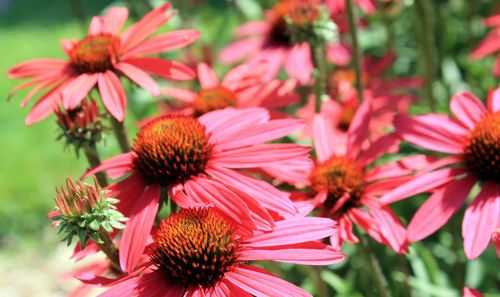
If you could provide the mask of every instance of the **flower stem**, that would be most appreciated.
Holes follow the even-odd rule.
[[[84,152],[88,161],[88,162],[92,168],[97,166],[101,164],[100,158],[97,151],[96,143],[92,141],[91,141],[86,144],[83,147]],[[105,188],[108,184],[105,173],[103,172],[99,172],[94,175],[96,176],[100,186]]]
[[[352,51],[353,51],[352,55],[353,65],[355,70],[356,82],[355,86],[358,93],[358,96],[361,101],[363,100],[362,75],[361,54],[361,50],[358,41],[358,36],[357,32],[356,21],[357,21],[352,0],[346,0],[349,29],[351,35],[352,43]]]
[[[103,230],[99,230],[99,237],[102,241],[101,243],[97,243],[98,245],[112,263],[114,269],[116,269],[119,273],[123,273],[123,272],[120,265],[119,258],[119,252],[118,250],[109,236],[109,234]]]
[[[314,281],[316,289],[316,296],[319,297],[328,297],[328,291],[326,285],[321,276],[322,271],[322,267],[318,266],[312,266],[311,269],[312,274]]]
[[[322,97],[326,94],[327,90],[326,79],[327,79],[324,47],[322,43],[311,44],[311,50],[315,72],[315,112],[318,113],[321,111],[321,107]]]
[[[392,297],[389,289],[387,281],[383,273],[379,263],[377,259],[373,254],[370,249],[367,241],[358,231],[356,235],[359,239],[359,244],[357,245],[365,256],[367,260],[368,264],[373,276],[374,276],[375,284],[378,290],[381,297]]]
[[[130,151],[131,150],[128,138],[124,124],[124,122],[120,122],[117,120],[112,116],[110,118],[111,123],[115,136],[116,137],[122,152],[125,153]]]

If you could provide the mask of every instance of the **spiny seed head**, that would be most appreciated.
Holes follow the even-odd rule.
[[[170,185],[188,180],[192,177],[197,175],[203,173],[210,156],[211,148],[204,126],[193,117],[181,115],[166,115],[149,122],[142,128],[138,134],[132,149],[137,155],[133,162],[136,169],[152,182],[164,185]]]
[[[113,68],[113,61],[116,57],[116,53],[118,52],[120,44],[120,40],[118,37],[108,34],[100,34],[96,35],[88,36],[78,42],[69,54],[74,69],[79,73],[89,73],[102,72]]]
[[[500,112],[488,113],[482,120],[478,122],[468,137],[467,142],[464,148],[464,158],[466,165],[472,173],[482,180],[500,183]]]
[[[195,115],[198,116],[216,110],[223,109],[227,107],[232,107],[236,106],[237,100],[236,95],[230,90],[221,86],[203,90],[199,92],[194,102]]]
[[[235,228],[230,219],[215,208],[189,208],[183,209],[162,221],[154,237],[155,241],[148,252],[152,263],[156,266],[158,271],[164,274],[167,279],[187,286],[194,285],[200,285],[206,287],[210,287],[220,280],[227,271],[236,263],[238,255],[237,250],[240,243],[234,234]]]
[[[326,191],[328,192],[328,196],[324,206],[327,208],[334,206],[337,201],[347,192],[350,196],[351,205],[355,205],[362,196],[365,186],[365,173],[362,167],[353,159],[346,157],[340,157],[334,156],[323,163],[316,165],[311,174],[310,179],[312,189],[317,192]]]

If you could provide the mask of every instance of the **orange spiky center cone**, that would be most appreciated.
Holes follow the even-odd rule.
[[[208,138],[205,132],[205,127],[198,121],[190,116],[178,115],[167,115],[151,121],[144,126],[139,132],[132,148],[137,155],[133,162],[135,169],[142,173],[148,179],[152,182],[164,185],[170,185],[187,181],[192,177],[203,173],[210,156],[211,148]]]
[[[120,44],[120,40],[118,37],[108,34],[101,34],[95,35],[88,36],[78,42],[69,54],[71,59],[72,64],[78,73],[88,73],[103,72],[109,69],[113,69],[113,60],[115,57]]]
[[[500,183],[500,112],[487,114],[482,120],[478,122],[468,137],[464,150],[464,159],[469,171],[475,175],[480,179],[484,181],[490,181]]]
[[[222,86],[218,86],[200,91],[193,104],[195,111],[195,115],[199,116],[208,112],[216,110],[223,109],[227,107],[234,107],[237,103],[237,99],[235,94],[230,90]]]
[[[165,275],[166,279],[188,286],[195,285],[210,287],[216,284],[233,265],[237,262],[239,241],[234,234],[234,226],[229,218],[214,208],[186,208],[162,221],[155,235],[155,242],[149,250],[150,261],[156,266],[157,270]]]
[[[357,206],[365,188],[365,173],[363,167],[359,165],[356,160],[346,157],[341,157],[333,156],[333,157],[324,162],[317,165],[313,170],[310,177],[311,188],[317,192],[326,191],[328,194],[327,198],[323,205],[325,209],[333,208],[339,200],[345,193],[349,194],[349,201],[345,203],[343,208],[346,209],[353,206]]]

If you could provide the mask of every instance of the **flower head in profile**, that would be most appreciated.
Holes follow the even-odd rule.
[[[111,7],[104,16],[97,16],[92,19],[87,36],[80,40],[62,40],[62,46],[69,59],[65,60],[51,59],[40,59],[24,62],[9,69],[8,76],[15,79],[29,79],[31,80],[16,87],[10,95],[22,89],[34,86],[21,103],[22,108],[38,93],[43,89],[48,89],[38,100],[26,118],[26,125],[33,124],[47,117],[53,112],[55,107],[61,104],[67,109],[74,109],[89,94],[92,89],[97,88],[105,107],[119,122],[125,118],[126,104],[126,95],[120,79],[122,75],[155,95],[159,94],[160,89],[157,83],[148,73],[164,78],[177,80],[192,79],[195,75],[188,67],[180,63],[166,60],[158,57],[148,57],[148,55],[172,50],[188,45],[199,37],[199,32],[192,30],[182,30],[165,33],[152,37],[148,37],[168,21],[175,13],[169,12],[171,5],[167,3],[151,11],[139,21],[120,34],[122,27],[128,16],[128,9],[120,7]]]
[[[470,55],[470,58],[474,60],[481,59],[487,56],[494,54],[496,55],[496,60],[493,66],[492,72],[496,77],[500,77],[500,43],[498,42],[500,35],[500,14],[488,17],[484,21],[484,25],[488,27],[492,27],[492,30],[488,34],[479,44]]]
[[[421,148],[439,152],[447,155],[439,160],[433,170],[420,175],[395,189],[381,198],[384,203],[391,203],[423,192],[433,192],[413,217],[408,227],[408,239],[413,242],[423,239],[437,231],[462,207],[474,186],[478,184],[481,189],[465,212],[462,225],[465,255],[470,259],[476,258],[485,250],[500,226],[500,147],[500,89],[490,92],[486,106],[476,97],[467,91],[451,97],[450,108],[454,116],[439,114],[428,114],[416,116],[399,115],[395,120],[396,130],[405,140]]]
[[[241,296],[312,296],[304,290],[260,268],[247,264],[248,261],[267,260],[308,265],[329,265],[342,261],[346,256],[329,246],[318,241],[337,232],[336,223],[332,220],[324,218],[308,218],[299,216],[276,222],[276,226],[270,231],[254,232],[241,232],[249,226],[243,226],[214,207],[185,208],[162,221],[154,235],[154,243],[148,246],[146,267],[136,276],[117,282],[107,291],[99,296],[106,297],[131,296]]]
[[[235,34],[239,40],[226,47],[222,52],[220,58],[224,63],[233,63],[246,58],[248,63],[256,65],[264,61],[268,66],[267,72],[263,79],[270,80],[276,76],[282,67],[288,75],[303,84],[307,84],[311,78],[313,67],[309,44],[303,41],[301,36],[323,35],[323,32],[304,34],[303,30],[314,26],[314,23],[323,19],[322,5],[316,0],[281,0],[271,10],[266,12],[266,19],[261,21],[251,21],[238,28]],[[335,32],[337,28],[333,27],[329,31]],[[322,24],[321,28],[326,27]]]
[[[246,64],[241,65],[229,71],[222,81],[219,80],[211,67],[204,63],[199,63],[197,69],[198,78],[202,89],[197,93],[186,89],[170,88],[163,88],[160,92],[164,95],[171,96],[177,99],[183,104],[180,111],[185,114],[192,114],[199,116],[211,111],[222,109],[229,107],[243,108],[262,107],[273,109],[281,107],[285,107],[298,102],[300,100],[299,95],[292,93],[296,86],[296,81],[291,79],[283,81],[277,80],[272,80],[268,82],[262,82],[262,75],[266,65],[256,68]],[[279,110],[271,110],[277,114]]]
[[[178,206],[186,207],[201,203],[210,203],[222,210],[236,221],[263,229],[270,229],[274,223],[270,212],[286,217],[296,214],[296,210],[287,193],[279,191],[269,184],[249,176],[234,169],[250,169],[279,164],[287,161],[306,158],[309,153],[309,147],[293,144],[279,143],[266,144],[265,142],[281,138],[302,127],[302,121],[290,119],[270,120],[268,111],[261,108],[238,109],[228,108],[207,113],[198,118],[184,115],[166,115],[152,119],[143,126],[137,135],[131,152],[114,157],[94,169],[90,173],[105,170],[111,178],[127,177],[110,187],[114,196],[121,200],[117,207],[129,218],[120,245],[122,268],[127,272],[134,266],[145,245],[145,240],[151,229],[160,201],[160,193],[162,189],[166,190]]]

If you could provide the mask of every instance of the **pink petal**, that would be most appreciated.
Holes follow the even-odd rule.
[[[62,91],[63,102],[65,109],[73,109],[86,97],[97,82],[97,74],[87,74],[83,73],[68,82]]]
[[[107,187],[110,192],[108,193],[106,197],[113,197],[119,200],[119,203],[116,205],[118,210],[125,216],[129,217],[133,211],[138,197],[141,197],[149,184],[139,173],[133,172],[131,175],[121,181]]]
[[[359,162],[365,166],[367,166],[371,164],[379,158],[388,152],[389,148],[391,148],[400,143],[399,138],[394,133],[390,133],[392,134],[385,135],[379,138],[371,144],[369,148],[362,152],[359,157]]]
[[[472,260],[478,257],[487,247],[491,239],[491,235],[500,225],[500,186],[492,182],[487,182],[482,185],[482,189],[478,195],[467,209],[465,213],[462,225],[462,233],[464,240],[464,250],[468,259]]]
[[[313,127],[312,136],[315,150],[317,158],[319,162],[323,162],[327,160],[335,154],[335,141],[333,137],[331,137],[334,133],[332,124],[324,115],[320,114],[315,114],[313,120]]]
[[[98,35],[102,33],[103,29],[104,21],[102,17],[100,16],[94,16],[93,18],[92,16],[91,22],[89,26],[88,35]]]
[[[16,65],[7,72],[7,77],[14,79],[36,77],[49,77],[55,75],[62,75],[64,70],[68,67],[68,62],[63,60],[53,59],[36,59],[21,63]]]
[[[363,144],[368,138],[371,113],[372,111],[371,106],[368,100],[365,100],[360,106],[356,112],[352,121],[349,127],[348,133],[347,146],[347,154],[354,158],[358,157],[361,150]]]
[[[472,59],[479,59],[489,55],[496,52],[496,51],[500,50],[500,41],[498,38],[498,34],[497,30],[493,30],[488,34],[486,38],[483,39],[470,55],[471,60]]]
[[[140,58],[135,58],[127,59],[126,62],[135,66],[145,71],[153,74],[167,79],[180,80],[189,80],[195,78],[195,73],[187,66],[181,63],[173,61],[169,61],[161,58],[153,57],[144,57]]]
[[[132,152],[129,153],[126,153],[118,155],[107,160],[101,163],[101,164],[85,173],[84,178],[97,173],[101,171],[106,171],[106,172],[110,178],[115,179],[119,178],[133,170],[133,160],[136,156],[136,154]]]
[[[201,32],[194,30],[177,30],[171,32],[165,33],[148,39],[142,42],[135,48],[127,52],[123,55],[122,59],[126,59],[138,56],[149,54],[153,54],[170,51],[177,49],[182,48],[192,43],[199,38]]]
[[[212,155],[212,161],[214,165],[230,168],[255,168],[273,165],[301,158],[308,156],[310,148],[311,147],[292,144],[279,143],[281,144],[259,144],[247,147],[231,149],[231,150],[220,152],[214,152]]]
[[[426,201],[419,209],[410,222],[408,228],[408,239],[412,242],[418,241],[432,234],[440,228],[458,211],[465,201],[473,186],[477,181],[475,177],[469,176],[459,180],[453,181],[436,192],[430,197]]]
[[[127,105],[125,92],[119,78],[112,71],[108,70],[103,73],[98,73],[98,83],[99,91],[101,95],[103,103],[106,108],[111,114],[115,118],[119,121],[123,121],[125,117],[126,105]]]
[[[161,272],[152,272],[141,275],[137,281],[137,286],[134,291],[135,291],[133,296],[142,297],[182,297],[185,290],[183,286],[169,281]],[[127,295],[121,295],[124,296],[129,296]]]
[[[120,257],[120,264],[123,271],[132,272],[143,254],[147,239],[151,231],[156,214],[158,210],[161,187],[156,185],[151,185],[147,188],[146,188],[141,196],[137,198],[136,202],[131,215],[125,226],[121,240],[119,249]]]
[[[189,90],[185,89],[172,88],[168,87],[166,88],[162,88],[160,91],[161,94],[167,96],[174,97],[174,98],[184,102],[191,103],[195,100],[197,95],[193,92]]]
[[[495,27],[500,26],[500,14],[496,14],[498,15],[495,15],[488,17],[483,20],[484,22],[484,26],[491,27]]]
[[[478,291],[477,290],[466,287],[464,287],[463,290],[463,297],[483,297],[483,294],[482,294]]]
[[[351,58],[352,54],[351,53],[351,49],[349,48],[345,45],[341,43],[339,43],[328,46],[326,54],[328,60],[334,64],[338,66],[344,67],[349,65]]]
[[[487,111],[480,99],[479,99],[472,94],[467,92],[463,92],[455,95],[451,98],[450,109],[461,122],[470,129],[474,128],[475,124],[483,118]]]
[[[415,195],[421,193],[430,192],[452,181],[457,177],[467,172],[467,170],[463,167],[454,167],[450,168],[447,168],[424,174],[413,179],[406,183],[401,185],[379,199],[382,204],[390,204]]]
[[[246,37],[250,35],[260,34],[268,32],[270,28],[270,24],[268,22],[260,20],[255,20],[257,21],[250,21],[245,23],[236,29],[235,34],[236,37]]]
[[[407,115],[401,114],[395,117],[394,123],[396,127],[397,133],[401,135],[405,140],[418,146],[426,149],[453,154],[462,154],[465,137],[469,134],[468,130],[446,115],[432,114],[411,117]]]
[[[25,120],[25,125],[29,126],[40,121],[44,119],[54,112],[54,109],[60,104],[62,100],[61,94],[62,88],[66,85],[61,84],[48,92],[43,95],[31,109],[27,116]]]
[[[268,247],[301,243],[321,239],[332,235],[337,232],[337,226],[336,222],[328,218],[310,217],[293,217],[288,219],[276,222],[272,231],[255,235],[244,242],[242,244],[247,247]]]
[[[139,68],[131,64],[126,63],[122,62],[113,66],[124,74],[134,82],[141,87],[151,92],[152,96],[158,96],[160,92],[160,88],[154,79],[153,79],[146,73]]]
[[[262,50],[255,56],[250,59],[248,63],[256,67],[260,64],[265,63],[267,67],[265,73],[262,78],[264,82],[266,82],[276,78],[286,60],[288,53],[288,48],[284,47],[270,47]],[[291,75],[291,73],[288,74]]]
[[[383,244],[387,244],[387,243],[381,233],[379,226],[376,221],[370,214],[359,208],[351,208],[348,213],[349,218],[356,224],[360,226],[364,231],[374,239],[379,242]],[[354,243],[358,242],[358,239],[353,235],[356,240]],[[347,230],[349,231],[352,233],[352,230]],[[349,220],[345,220],[346,222]],[[348,227],[352,228],[351,226]]]
[[[130,278],[127,278],[122,281],[118,282],[112,286],[105,292],[97,296],[100,297],[114,297],[133,296],[137,296],[137,295],[133,293],[135,289],[138,285],[138,281],[140,280],[140,277],[134,277]]]
[[[225,47],[221,52],[219,56],[221,62],[227,64],[231,64],[243,59],[253,53],[257,51],[263,46],[264,40],[262,39],[244,39],[235,42]]]
[[[345,255],[332,247],[319,242],[307,242],[307,243],[267,248],[249,248],[247,249],[243,248],[239,253],[238,259],[244,261],[267,261],[265,260],[305,265],[330,265],[338,263],[345,259]]]
[[[198,78],[203,89],[207,89],[215,87],[219,85],[219,81],[215,73],[211,67],[205,63],[199,63],[197,67]]]
[[[285,63],[285,70],[289,76],[296,79],[303,85],[307,84],[311,78],[311,75],[314,68],[311,58],[311,51],[310,47],[308,43],[294,45],[287,55]]]
[[[122,28],[128,17],[128,9],[125,7],[111,7],[107,12],[103,18],[103,32],[110,34],[115,36],[119,34]]]
[[[488,101],[487,106],[488,104],[488,110],[493,111],[491,112],[496,112],[500,111],[500,88],[496,88],[496,89],[490,91],[488,97]]]
[[[258,297],[283,296],[285,291],[287,296],[292,296],[297,297],[304,296],[311,297],[311,295],[302,289],[277,277],[262,269],[244,264],[240,264],[225,274],[226,279],[233,284],[246,291]]]

